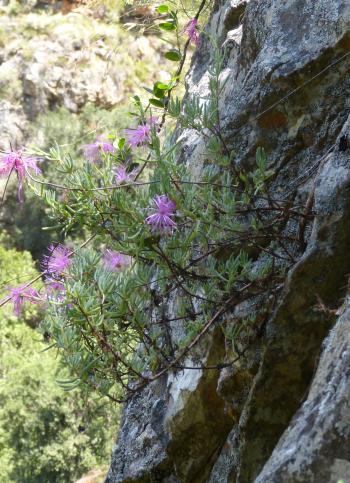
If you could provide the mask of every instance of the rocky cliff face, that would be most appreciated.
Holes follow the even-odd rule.
[[[295,263],[288,275],[273,312],[250,340],[249,348],[232,368],[219,371],[186,370],[169,374],[134,398],[126,405],[119,437],[106,482],[250,483],[335,482],[339,479],[350,482],[350,455],[349,336],[350,312],[348,299],[344,299],[350,267],[350,12],[349,0],[222,0],[215,3],[208,29],[226,49],[225,65],[221,75],[227,81],[220,108],[226,144],[236,153],[235,164],[246,168],[252,165],[257,146],[264,146],[276,175],[270,186],[278,197],[292,196],[293,201],[315,216],[305,227],[286,226],[292,236],[304,237],[304,249],[295,254]],[[208,71],[213,55],[210,45],[203,38],[187,78],[188,91],[204,94],[208,88]],[[205,140],[194,132],[186,131],[179,134],[183,142],[183,161],[194,167],[194,173],[199,173],[205,158]],[[214,363],[233,355],[235,351],[226,345],[220,330],[213,330],[201,346],[202,362]],[[232,318],[247,315],[256,310],[252,305],[242,304],[233,311]],[[264,299],[259,309],[268,309],[272,302]]]

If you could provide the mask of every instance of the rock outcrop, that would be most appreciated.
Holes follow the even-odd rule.
[[[348,481],[350,476],[349,446],[350,432],[349,422],[350,416],[349,382],[350,370],[350,342],[349,338],[350,330],[350,301],[348,297],[339,311],[340,318],[324,342],[322,354],[307,399],[299,409],[275,448],[271,456],[257,479],[256,483],[270,482],[277,483],[286,481],[315,483],[326,482]]]
[[[107,482],[252,483],[335,482],[339,479],[350,482],[349,389],[349,299],[343,303],[350,266],[350,5],[348,0],[222,0],[216,2],[207,28],[225,50],[225,63],[221,75],[226,85],[221,101],[220,114],[226,144],[235,152],[235,166],[249,169],[253,164],[257,147],[264,146],[276,175],[270,187],[277,196],[292,196],[295,202],[314,214],[313,220],[304,227],[304,250],[294,254],[297,260],[289,273],[274,309],[238,363],[231,368],[220,371],[194,371],[190,369],[169,374],[133,398],[125,407],[119,438],[113,454]],[[213,59],[213,49],[203,35],[187,79],[188,92],[204,95],[208,90],[208,70]],[[199,173],[205,158],[205,139],[190,130],[177,134],[183,145],[181,157]],[[216,363],[228,356],[228,349],[219,331],[213,330],[201,346],[202,362]],[[234,317],[240,310],[248,314],[253,307],[236,307]],[[290,226],[293,237],[302,234]]]
[[[159,48],[159,42],[155,36],[135,37],[125,31],[117,21],[106,18],[96,18],[95,11],[82,7],[82,2],[62,2],[49,0],[45,2],[30,2],[24,5],[18,5],[15,14],[11,11],[11,5],[0,8],[0,124],[4,132],[0,142],[0,149],[8,150],[10,141],[13,146],[20,146],[28,140],[40,143],[41,139],[32,139],[30,128],[39,116],[62,107],[72,113],[77,114],[89,103],[97,108],[111,109],[124,102],[127,96],[142,88],[133,82],[133,78],[138,77],[141,82],[146,79],[162,78]],[[71,11],[63,8],[66,3],[78,8]],[[53,10],[39,9],[39,7],[51,6]]]

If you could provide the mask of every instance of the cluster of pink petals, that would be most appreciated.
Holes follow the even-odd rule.
[[[60,244],[53,244],[49,246],[49,254],[43,257],[43,266],[45,273],[46,273],[52,276],[58,276],[63,274],[67,270],[70,265],[72,261],[70,257],[72,253],[68,248]]]
[[[111,271],[117,271],[131,264],[131,257],[110,249],[107,249],[104,253],[102,260],[102,262],[105,268]]]
[[[23,285],[19,285],[21,286],[15,287],[10,289],[8,297],[10,301],[12,301],[13,305],[13,309],[14,313],[17,317],[20,316],[23,306],[26,301],[31,303],[38,304],[41,300],[38,291],[31,287]]]
[[[84,154],[87,159],[92,163],[96,163],[100,161],[101,159],[101,152],[108,153],[114,153],[115,149],[112,143],[104,141],[98,139],[93,143],[84,145],[83,148]]]
[[[156,196],[153,200],[155,207],[153,208],[155,212],[146,218],[146,223],[151,226],[152,231],[161,233],[165,234],[169,234],[173,232],[177,225],[172,218],[175,214],[176,206],[175,202],[171,200],[165,195],[159,195],[161,196]]]
[[[112,169],[115,176],[115,183],[118,185],[125,183],[132,183],[134,180],[138,170],[136,169],[132,170],[131,172],[127,172],[126,167],[122,165],[120,165]]]
[[[40,174],[42,172],[37,165],[37,159],[33,157],[28,156],[24,156],[22,151],[12,151],[4,155],[0,160],[0,177],[6,177],[10,176],[11,172],[14,171],[17,173],[18,183],[18,199],[21,204],[24,200],[23,193],[23,182],[25,178],[27,171],[32,171],[36,174]]]
[[[193,42],[197,47],[199,43],[199,33],[197,29],[198,21],[195,17],[193,19],[189,21],[187,25],[185,26],[184,31],[188,36],[191,42]]]
[[[151,133],[152,127],[156,126],[158,122],[158,118],[152,116],[144,123],[139,125],[133,129],[125,129],[124,131],[126,138],[127,142],[129,143],[132,148],[136,147],[143,146],[150,142],[151,138]]]
[[[143,124],[145,125],[139,125],[137,128],[133,129],[125,129],[125,133],[126,139],[130,146],[135,147],[146,145],[150,140],[151,130],[150,126],[147,124]]]

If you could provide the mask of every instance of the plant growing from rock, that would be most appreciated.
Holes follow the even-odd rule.
[[[180,369],[204,335],[240,302],[267,295],[273,297],[280,288],[285,271],[295,260],[295,240],[282,231],[289,219],[299,220],[301,215],[284,200],[273,199],[267,186],[274,173],[269,169],[264,149],[257,149],[255,166],[247,171],[234,166],[234,153],[226,145],[219,113],[219,99],[225,86],[220,77],[224,54],[217,48],[209,79],[209,94],[205,99],[189,95],[182,104],[173,94],[180,78],[190,44],[199,44],[198,18],[205,5],[203,0],[195,17],[181,30],[177,13],[165,5],[158,6],[159,28],[167,33],[175,33],[177,47],[166,52],[165,57],[179,66],[168,83],[156,82],[150,92],[151,96],[145,104],[135,95],[133,109],[134,123],[118,138],[111,134],[107,141],[95,140],[93,156],[81,167],[57,148],[39,154],[57,165],[65,184],[48,183],[26,170],[28,183],[50,208],[54,226],[66,237],[76,232],[86,233],[86,242],[80,247],[51,246],[45,260],[42,276],[44,288],[32,299],[45,305],[45,317],[40,328],[58,351],[72,378],[60,382],[65,389],[72,389],[84,384],[115,401],[123,401],[171,369]],[[180,152],[182,143],[162,134],[168,116],[176,119],[180,128],[201,131],[206,141],[206,158],[199,178]],[[247,321],[236,321],[234,328],[225,333],[235,339]],[[28,290],[29,282],[21,287],[23,301]],[[181,34],[188,37],[182,50],[180,44]],[[220,367],[233,363],[227,360]],[[11,299],[11,293],[3,303]]]

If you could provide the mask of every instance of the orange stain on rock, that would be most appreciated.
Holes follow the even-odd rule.
[[[283,127],[287,125],[287,118],[284,114],[279,111],[272,111],[268,112],[260,118],[258,122],[259,126],[265,129],[277,129]]]

